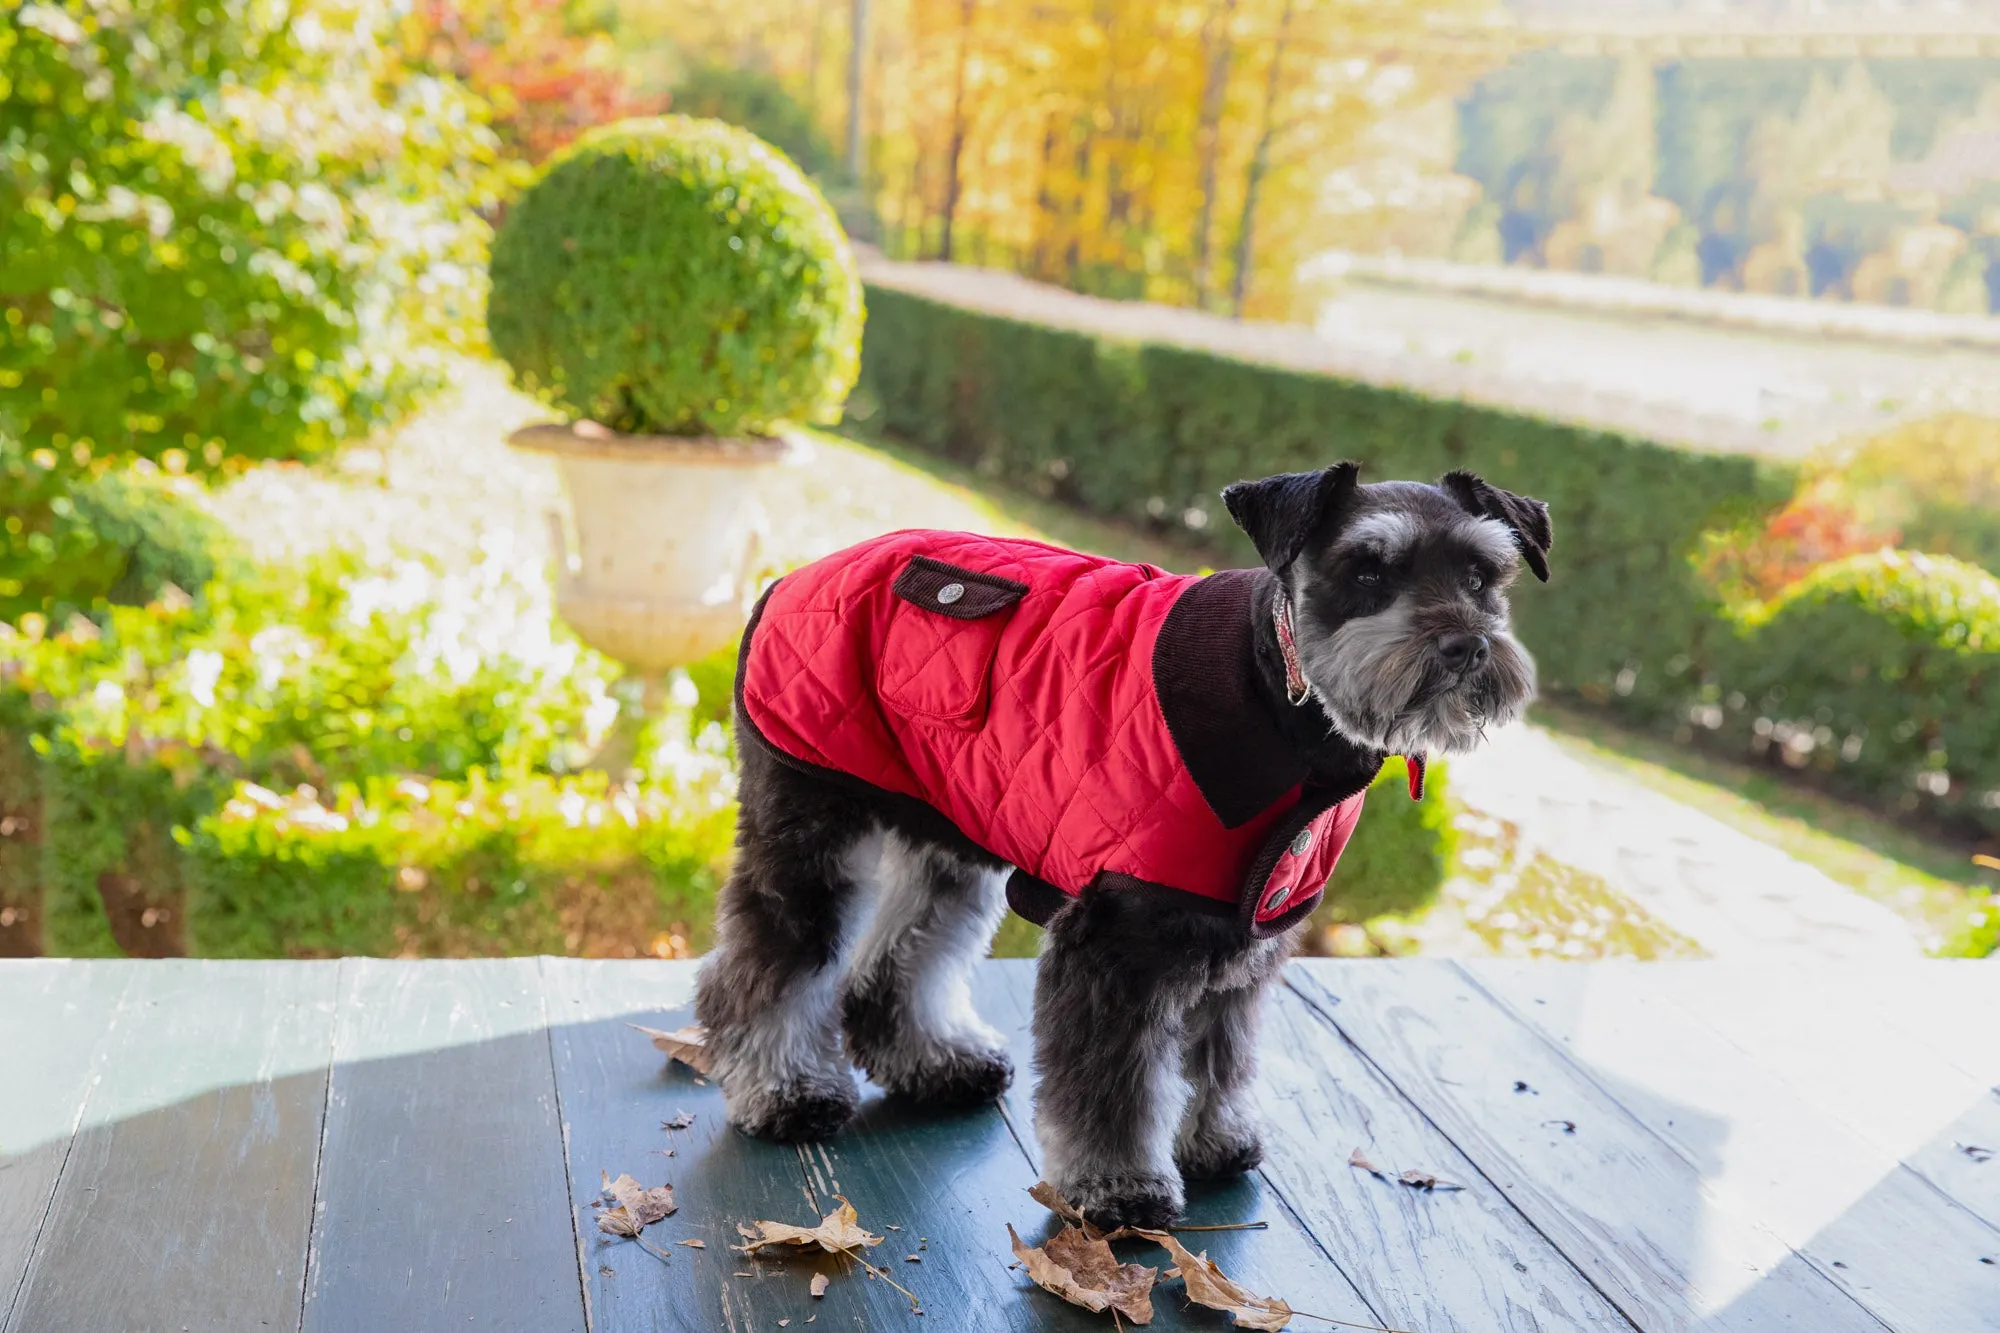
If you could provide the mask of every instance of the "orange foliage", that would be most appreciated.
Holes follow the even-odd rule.
[[[495,131],[512,154],[534,162],[542,159],[594,125],[665,110],[667,98],[641,92],[619,61],[610,33],[576,21],[571,0],[417,0],[403,26],[402,41],[412,62],[460,79],[491,105]]]
[[[1899,544],[1900,532],[1868,522],[1848,503],[1823,486],[1804,489],[1759,528],[1713,540],[1702,555],[1702,572],[1711,584],[1732,600],[1767,600],[1825,563]]]

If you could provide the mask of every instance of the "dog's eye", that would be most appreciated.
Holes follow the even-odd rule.
[[[1468,574],[1466,580],[1466,586],[1469,591],[1476,594],[1482,591],[1486,584],[1485,576],[1478,569],[1473,569]]]
[[[1382,581],[1382,576],[1379,571],[1371,569],[1365,569],[1356,573],[1354,581],[1365,587],[1378,587]]]

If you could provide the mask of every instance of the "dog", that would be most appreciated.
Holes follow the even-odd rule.
[[[1511,631],[1506,591],[1523,563],[1546,582],[1552,534],[1546,505],[1456,471],[1435,483],[1361,483],[1355,463],[1230,485],[1221,496],[1265,566],[1189,578],[1028,542],[929,532],[892,533],[788,574],[767,590],[744,634],[737,681],[740,813],[735,864],[718,902],[716,945],[698,977],[696,1005],[732,1124],[753,1135],[800,1143],[834,1135],[856,1108],[855,1067],[891,1094],[939,1108],[981,1104],[1002,1095],[1014,1074],[1001,1037],[972,1008],[969,979],[1008,905],[1046,925],[1035,990],[1036,1131],[1048,1180],[1098,1227],[1169,1225],[1184,1207],[1184,1182],[1253,1170],[1263,1154],[1249,1095],[1262,994],[1292,952],[1385,757],[1407,755],[1414,797],[1428,752],[1459,753],[1520,714],[1534,694],[1534,665]]]

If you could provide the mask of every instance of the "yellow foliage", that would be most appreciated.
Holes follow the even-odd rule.
[[[861,113],[867,142],[865,188],[891,254],[1006,267],[1094,294],[1165,301],[1272,318],[1293,313],[1293,273],[1300,260],[1330,243],[1320,195],[1329,174],[1353,156],[1362,132],[1392,110],[1458,87],[1505,55],[1484,0],[871,0]],[[850,4],[830,0],[683,0],[665,11],[628,0],[627,34],[643,31],[681,56],[756,66],[780,77],[835,141],[846,141]]]

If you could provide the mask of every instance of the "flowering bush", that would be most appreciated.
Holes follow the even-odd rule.
[[[1774,597],[1821,566],[1855,555],[1896,547],[1901,534],[1865,518],[1835,487],[1821,484],[1803,487],[1798,495],[1760,523],[1747,527],[1704,535],[1696,561],[1704,578],[1729,604],[1741,605]]]
[[[52,576],[90,565],[90,531],[60,505],[73,484],[114,460],[144,457],[193,471],[220,468],[228,458],[309,455],[399,414],[442,379],[447,352],[477,343],[486,229],[478,210],[493,198],[495,143],[474,102],[443,79],[406,73],[382,42],[393,8],[388,0],[70,0],[22,5],[0,29],[0,491],[0,620],[50,606]]]
[[[272,566],[219,582],[201,604],[179,595],[52,630],[37,615],[0,634],[0,708],[31,738],[43,805],[39,813],[42,947],[61,954],[620,951],[698,941],[734,821],[728,735],[690,674],[676,681],[672,704],[643,740],[637,785],[619,786],[580,768],[616,716],[612,666],[556,629],[540,565],[503,535],[489,539],[481,561],[456,573],[413,559],[371,569],[349,554],[323,556],[301,567]]]

